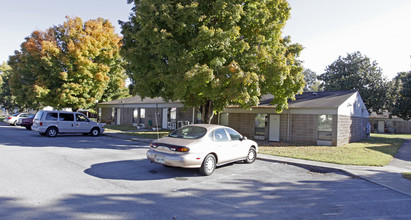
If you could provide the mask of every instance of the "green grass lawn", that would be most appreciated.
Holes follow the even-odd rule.
[[[159,131],[158,133],[154,131],[140,131],[142,132],[137,132],[123,133],[132,136],[140,137],[145,138],[155,139],[160,138],[167,136],[170,132],[171,131]]]
[[[135,131],[138,129],[134,126],[124,125],[105,125],[106,132],[122,132],[122,133],[127,135],[145,138],[156,139],[159,137],[160,138],[166,136],[171,132],[169,131],[161,131],[157,132],[153,131]]]
[[[406,173],[402,173],[402,176],[407,179],[411,181],[411,172],[404,172]]]
[[[104,126],[105,129],[111,132],[118,132],[129,131],[136,130],[138,129],[134,126],[124,125],[117,125],[109,124]]]
[[[388,164],[396,153],[405,139],[411,139],[411,135],[371,134],[370,138],[360,142],[352,143],[342,146],[337,147],[333,146],[260,146],[259,153],[301,159],[340,164],[374,166],[383,166]]]

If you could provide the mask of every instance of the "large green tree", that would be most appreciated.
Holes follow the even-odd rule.
[[[11,67],[4,62],[0,65],[0,83],[1,81],[0,88],[0,105],[1,107],[6,109],[6,110],[10,111],[14,110],[17,106],[16,102],[15,101],[15,97],[11,94],[11,90],[9,86],[9,81],[11,73]]]
[[[129,0],[129,4],[134,2],[133,12],[128,22],[122,22],[123,45],[121,53],[127,62],[126,69],[133,83],[133,93],[138,94],[142,97],[161,97],[165,100],[180,100],[188,107],[198,107],[202,114],[203,122],[209,123],[214,111],[220,111],[230,104],[235,104],[245,108],[249,108],[258,104],[260,95],[270,93],[276,96],[272,104],[276,104],[278,112],[287,107],[287,100],[292,99],[301,92],[304,85],[301,63],[296,59],[302,49],[302,45],[292,44],[289,37],[282,38],[282,29],[290,15],[290,8],[286,0],[172,0],[168,1],[158,0]]]
[[[305,86],[303,90],[305,92],[315,92],[319,91],[320,82],[317,79],[318,76],[317,75],[315,72],[309,69],[304,69],[303,73],[305,82]]]
[[[108,20],[100,18],[84,22],[79,18],[68,18],[62,25],[54,26],[45,31],[35,31],[22,43],[20,51],[16,51],[14,56],[10,57],[9,64],[12,68],[12,75],[10,81],[13,95],[15,95],[18,102],[31,107],[48,105],[59,109],[64,108],[71,108],[75,110],[82,108],[87,109],[95,105],[96,101],[106,101],[121,97],[128,93],[125,84],[125,73],[122,67],[123,61],[119,53],[122,38],[114,32],[114,28]]]
[[[386,98],[387,84],[386,80],[382,75],[382,69],[378,67],[377,61],[372,61],[367,57],[358,52],[349,54],[345,57],[340,57],[326,68],[326,72],[321,75],[318,78],[323,81],[322,85],[322,89],[326,91],[358,90],[369,112],[375,111],[375,112],[380,113],[387,108],[387,102]]]
[[[393,80],[393,85],[394,90],[394,94],[395,95],[391,96],[395,98],[394,104],[393,102],[391,111],[392,115],[394,115],[404,119],[405,120],[410,120],[411,118],[411,71],[409,72],[402,72],[397,75]]]

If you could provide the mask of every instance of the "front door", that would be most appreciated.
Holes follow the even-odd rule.
[[[385,121],[378,121],[378,133],[384,133],[385,127]]]
[[[86,116],[82,114],[78,113],[76,113],[76,122],[75,124],[76,132],[87,133],[91,131],[91,124]]]
[[[269,141],[279,141],[280,139],[280,115],[270,115],[269,118]]]

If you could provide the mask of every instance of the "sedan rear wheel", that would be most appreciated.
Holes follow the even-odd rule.
[[[249,150],[248,154],[244,162],[247,163],[253,163],[256,159],[257,155],[256,151],[252,146]]]
[[[210,154],[206,156],[203,162],[201,167],[200,168],[200,173],[203,175],[208,176],[212,174],[215,170],[216,166],[216,159],[214,155]]]

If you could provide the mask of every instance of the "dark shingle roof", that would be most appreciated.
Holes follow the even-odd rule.
[[[305,92],[302,94],[296,96],[296,100],[289,100],[288,104],[289,108],[337,108],[351,96],[357,92],[355,91],[339,91],[335,92]],[[128,104],[155,104],[170,103],[166,102],[161,98],[145,98],[143,101],[140,96],[133,96],[135,97],[130,97],[111,101],[102,103],[98,103],[103,105]],[[274,96],[270,94],[262,96],[260,103],[258,107],[276,107],[269,103],[273,100]],[[179,101],[175,101],[174,103],[182,103]]]
[[[339,106],[355,93],[357,91],[338,91],[334,92],[305,92],[301,95],[297,95],[295,100],[289,100],[288,104],[289,108],[336,108]],[[270,94],[262,96],[260,102],[259,107],[275,107],[269,103],[273,100],[274,96]]]

